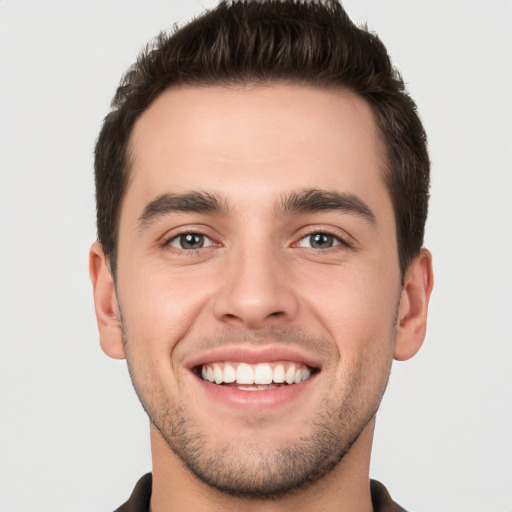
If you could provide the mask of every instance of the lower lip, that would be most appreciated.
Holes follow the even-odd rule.
[[[296,400],[313,384],[316,379],[317,374],[313,374],[310,378],[300,383],[278,387],[273,389],[253,391],[241,390],[231,387],[211,383],[200,378],[194,375],[194,379],[198,382],[202,389],[215,401],[220,402],[230,407],[241,409],[251,409],[272,408],[281,406],[292,401]]]

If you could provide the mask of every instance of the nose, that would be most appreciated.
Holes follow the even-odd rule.
[[[276,323],[287,323],[297,314],[298,308],[297,295],[290,278],[285,257],[276,253],[271,247],[264,247],[260,246],[255,251],[253,243],[251,247],[234,249],[226,259],[223,271],[219,278],[218,292],[214,302],[214,315],[222,322],[252,330],[263,328]]]

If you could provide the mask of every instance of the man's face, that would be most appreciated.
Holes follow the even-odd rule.
[[[281,493],[319,478],[332,469],[371,422],[387,382],[394,351],[397,314],[401,293],[395,222],[390,196],[383,180],[383,157],[376,126],[367,103],[351,93],[278,84],[264,87],[188,87],[171,89],[162,94],[136,122],[131,141],[131,177],[121,211],[118,260],[117,299],[122,320],[124,349],[135,388],[152,421],[173,452],[200,478],[221,490],[254,496]]]

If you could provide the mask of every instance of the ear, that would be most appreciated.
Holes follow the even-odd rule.
[[[433,284],[432,257],[430,252],[426,249],[422,249],[418,255],[411,263],[405,272],[404,283],[399,304],[397,322],[397,332],[394,355],[395,360],[406,360],[414,356],[420,348],[425,338],[428,306]]]
[[[120,312],[117,300],[114,281],[111,274],[107,258],[106,258],[101,243],[95,242],[91,247],[89,254],[89,272],[93,287],[95,310],[100,338],[100,343],[103,350],[108,356],[117,359],[125,359],[125,354],[122,339],[122,330],[121,325]]]

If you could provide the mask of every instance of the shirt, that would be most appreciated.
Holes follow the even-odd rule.
[[[114,512],[149,512],[152,487],[152,476],[150,472],[141,478],[136,485],[128,501]],[[371,495],[374,512],[407,512],[393,501],[384,485],[375,480],[371,480],[370,485]]]

